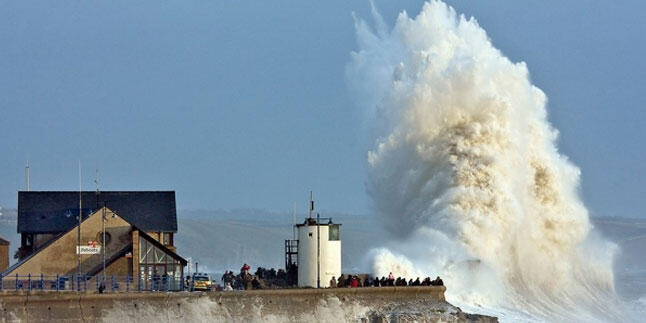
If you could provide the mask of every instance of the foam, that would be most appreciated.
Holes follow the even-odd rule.
[[[622,316],[614,289],[612,263],[616,246],[595,234],[579,192],[580,170],[558,151],[555,143],[559,133],[547,121],[546,95],[531,83],[527,67],[524,62],[513,63],[494,47],[486,33],[473,18],[467,19],[442,2],[432,1],[425,4],[417,17],[411,19],[405,11],[399,15],[392,30],[387,30],[380,16],[374,10],[375,31],[364,20],[356,19],[358,46],[347,68],[349,82],[371,122],[375,143],[367,158],[369,166],[367,188],[376,212],[394,239],[387,247],[372,250],[372,273],[381,276],[391,272],[405,277],[441,275],[450,284],[447,300],[476,308],[512,309],[524,317],[555,320],[612,320]]]

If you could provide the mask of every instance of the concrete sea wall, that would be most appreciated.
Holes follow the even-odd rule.
[[[464,313],[444,300],[444,286],[425,287],[394,287],[341,289],[297,289],[194,293],[182,292],[176,293],[144,292],[101,294],[62,292],[0,292],[0,322],[131,322],[140,321],[163,322],[407,322],[411,321],[424,322],[446,321],[451,322],[477,321],[482,322],[496,322],[495,318]]]

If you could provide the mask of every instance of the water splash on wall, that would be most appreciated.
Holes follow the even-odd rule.
[[[374,208],[394,239],[386,248],[373,250],[372,262],[374,274],[385,275],[392,271],[399,275],[442,275],[449,284],[448,300],[471,306],[511,307],[516,310],[558,319],[575,315],[579,318],[601,318],[613,307],[614,292],[612,262],[615,247],[595,234],[578,192],[580,171],[556,147],[557,131],[547,122],[546,95],[531,83],[526,64],[512,62],[493,46],[486,33],[473,18],[467,19],[442,2],[434,1],[425,4],[417,17],[411,18],[404,12],[399,15],[392,30],[387,30],[381,18],[374,11],[375,31],[363,20],[355,21],[359,47],[347,69],[350,85],[371,118],[376,146],[368,153],[369,175],[367,189],[374,203]]]

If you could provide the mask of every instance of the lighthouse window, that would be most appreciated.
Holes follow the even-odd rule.
[[[340,235],[339,226],[338,224],[336,225],[330,225],[329,228],[329,241],[339,241],[340,239]]]

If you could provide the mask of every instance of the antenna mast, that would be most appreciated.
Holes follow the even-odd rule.
[[[293,240],[296,240],[296,222],[295,211],[296,205],[297,204],[293,203],[292,212],[292,216],[293,224],[292,229],[293,227]]]
[[[96,200],[96,208],[98,211],[99,207],[99,171],[97,167],[96,169],[95,176],[95,180],[94,180],[96,187],[96,192],[95,196]]]
[[[97,167],[95,174],[95,180],[94,180],[96,187],[96,194],[99,195],[99,171]]]
[[[78,168],[79,174],[79,208],[78,223],[77,236],[78,270],[77,276],[78,282],[78,290],[80,290],[81,265],[80,243],[81,239],[81,233],[82,211],[82,180],[81,165],[81,161],[79,160]]]
[[[314,206],[313,195],[312,191],[310,191],[309,212],[309,216],[310,220],[312,217],[312,213],[314,209]]]
[[[29,161],[28,160],[25,168],[26,184],[26,191],[30,191],[30,182],[29,173],[30,169],[29,165]]]

